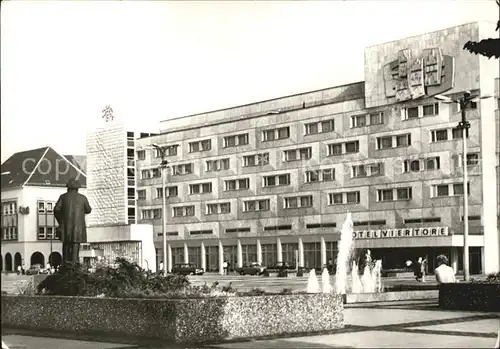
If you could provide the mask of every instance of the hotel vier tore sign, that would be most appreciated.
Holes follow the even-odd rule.
[[[442,54],[441,48],[430,48],[423,50],[421,55],[413,56],[411,49],[406,49],[398,51],[398,59],[386,64],[383,69],[385,85],[385,91],[386,97],[394,97],[398,101],[405,101],[426,96],[431,96],[442,93],[453,88],[454,82],[454,57]]]
[[[393,229],[371,230],[353,231],[353,239],[374,239],[395,238],[424,237],[448,236],[448,227],[431,227],[429,228],[415,228]]]

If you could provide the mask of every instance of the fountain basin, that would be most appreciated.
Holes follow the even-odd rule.
[[[438,299],[439,295],[439,290],[425,290],[403,291],[384,292],[374,293],[349,293],[343,296],[344,304],[363,303],[386,302],[394,301],[411,300],[419,300],[434,299]]]

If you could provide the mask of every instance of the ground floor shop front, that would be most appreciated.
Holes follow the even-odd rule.
[[[173,265],[179,263],[192,263],[208,272],[223,272],[223,262],[227,261],[229,270],[256,262],[271,267],[280,262],[285,262],[293,266],[303,267],[307,269],[319,269],[331,263],[335,267],[337,261],[339,234],[324,235],[292,236],[266,237],[261,239],[256,238],[192,240],[186,241],[167,241],[167,270],[170,271]],[[382,260],[383,269],[404,269],[408,260],[415,262],[421,257],[427,259],[427,273],[432,273],[436,266],[435,262],[437,256],[442,254],[448,257],[450,264],[457,273],[463,270],[463,236],[445,235],[441,236],[426,236],[399,238],[396,236],[383,239],[353,239],[354,248],[351,259],[356,261],[358,266],[363,266],[367,250],[370,250],[372,260]],[[471,274],[483,274],[485,260],[482,236],[471,236],[469,253]],[[157,269],[165,259],[161,241],[156,241]]]

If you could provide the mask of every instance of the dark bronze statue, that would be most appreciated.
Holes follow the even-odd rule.
[[[75,179],[70,179],[67,184],[67,192],[61,195],[58,200],[54,209],[54,215],[59,225],[57,234],[63,245],[63,262],[79,262],[79,253],[80,243],[87,242],[87,236],[85,219],[85,215],[91,213],[91,209],[87,197],[79,193],[80,183]]]

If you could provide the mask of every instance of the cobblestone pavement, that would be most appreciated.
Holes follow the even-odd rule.
[[[437,306],[437,300],[415,301],[348,305],[345,310],[346,327],[342,330],[326,333],[247,341],[234,341],[205,346],[192,346],[198,348],[233,348],[237,349],[258,348],[367,348],[371,347],[402,348],[493,348],[500,330],[500,314],[440,310]],[[110,349],[129,348],[134,349],[157,348],[187,348],[182,345],[170,345],[158,342],[127,342],[122,339],[87,337],[64,334],[52,334],[3,329],[3,339],[9,348],[40,349],[98,349]]]

